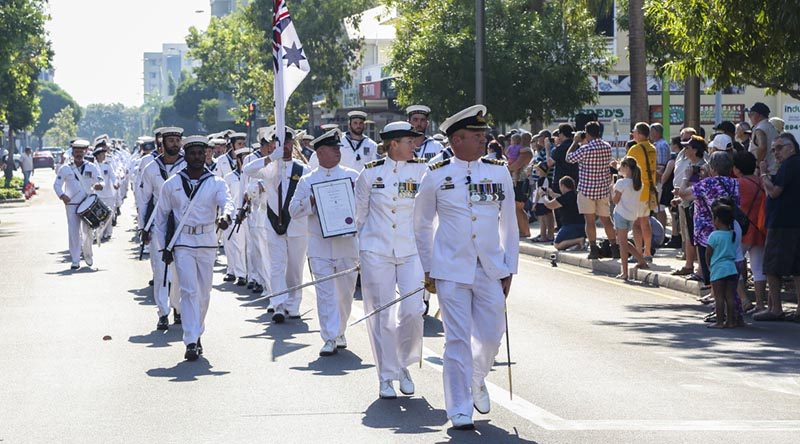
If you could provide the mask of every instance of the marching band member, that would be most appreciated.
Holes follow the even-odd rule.
[[[416,132],[421,134],[415,138],[415,153],[416,157],[429,161],[443,150],[441,143],[434,139],[425,135],[429,122],[429,116],[431,111],[429,107],[422,105],[413,105],[406,108],[406,112],[408,117],[408,121],[413,127]]]
[[[210,172],[214,173],[217,167],[217,163],[214,157],[214,143],[222,140],[223,145],[225,140],[221,139],[211,139],[207,144],[205,151],[205,166]]]
[[[312,190],[312,185],[332,180],[347,178],[354,184],[358,175],[356,171],[341,165],[341,142],[338,129],[332,129],[311,142],[320,165],[301,178],[288,209],[292,219],[308,217],[308,233],[309,241],[308,254],[312,274],[317,279],[352,268],[356,265],[358,254],[357,238],[353,235],[324,238]],[[319,356],[330,356],[337,352],[337,348],[346,348],[347,344],[344,334],[351,310],[357,274],[353,272],[334,279],[320,282],[315,285],[320,331],[324,343]]]
[[[360,173],[365,164],[377,158],[377,143],[368,137],[364,135],[364,131],[367,115],[365,112],[356,110],[348,112],[348,130],[341,142],[342,147],[340,164],[345,167],[353,169]],[[309,160],[309,166],[313,169],[319,166],[319,162],[315,152]]]
[[[206,136],[189,136],[183,143],[187,167],[168,179],[161,188],[156,211],[154,237],[158,237],[158,243],[168,248],[170,241],[165,235],[170,216],[174,216],[176,226],[173,249],[164,249],[163,258],[165,263],[175,263],[179,280],[181,312],[183,316],[183,341],[186,346],[184,358],[190,361],[197,360],[203,353],[201,337],[205,330],[205,319],[209,306],[213,272],[217,246],[215,220],[219,208],[222,215],[216,223],[223,230],[230,224],[233,207],[231,196],[224,181],[205,169]]]
[[[93,264],[93,256],[92,249],[93,237],[89,226],[77,213],[78,205],[92,193],[103,189],[103,176],[99,169],[93,164],[84,161],[85,150],[90,146],[88,140],[78,139],[71,142],[72,156],[73,160],[60,166],[54,183],[54,190],[59,199],[64,202],[67,216],[67,222],[69,241],[69,249],[71,260],[71,271],[79,268],[81,253],[85,262],[90,268]]]
[[[166,233],[156,233],[157,228],[153,223],[155,216],[154,210],[157,204],[161,189],[166,180],[178,173],[186,164],[180,151],[183,129],[176,127],[159,128],[156,134],[156,146],[162,144],[163,154],[157,156],[145,166],[142,172],[141,184],[140,205],[138,209],[138,223],[142,230],[143,241],[150,244],[150,260],[153,271],[154,291],[154,298],[158,307],[159,320],[157,324],[157,330],[165,330],[169,329],[168,316],[171,305],[174,310],[174,324],[181,324],[181,319],[179,309],[179,293],[174,267],[169,267],[163,262],[159,252],[165,247],[160,241]]]
[[[112,227],[113,215],[116,211],[117,205],[117,190],[119,186],[117,182],[117,173],[111,162],[106,159],[108,147],[105,140],[102,139],[95,142],[95,147],[93,154],[95,157],[95,163],[100,170],[104,180],[103,188],[96,193],[98,197],[112,212],[112,216],[107,219],[98,231],[98,235],[100,235],[102,240],[110,239],[112,232]]]
[[[414,158],[414,139],[420,135],[408,122],[394,122],[385,126],[380,135],[387,152],[387,157],[366,164],[356,183],[356,217],[362,269],[361,286],[365,312],[369,312],[395,299],[395,287],[401,294],[405,294],[420,286],[423,274],[416,248],[413,223],[414,202],[420,181],[426,170],[425,159]],[[392,381],[399,380],[400,391],[406,395],[413,395],[415,388],[408,367],[420,360],[424,307],[421,292],[369,318],[367,327],[379,378],[379,398],[397,398]]]
[[[247,134],[239,132],[226,132],[228,138],[227,147],[227,152],[217,158],[218,167],[215,174],[222,178],[236,169],[237,164],[234,152],[245,147]]]
[[[267,138],[273,138],[273,143],[264,146],[266,139],[262,139],[262,157],[247,162],[243,169],[244,173],[251,177],[258,188],[266,194],[265,209],[268,221],[266,230],[269,256],[270,290],[276,292],[302,283],[302,272],[308,244],[308,234],[307,217],[290,215],[290,206],[301,178],[311,171],[308,167],[292,157],[292,130],[287,128],[283,152],[275,153],[274,137],[267,134]],[[270,302],[274,310],[273,321],[277,323],[283,323],[286,317],[298,319],[302,295],[302,290],[296,290],[287,294],[274,297]],[[266,157],[270,152],[274,156],[281,155],[280,160],[271,163]]]
[[[486,109],[483,105],[476,105],[457,113],[444,121],[440,127],[448,136],[455,156],[430,166],[422,181],[416,200],[414,225],[417,245],[426,281],[435,283],[441,308],[445,334],[443,361],[444,386],[447,415],[456,429],[473,429],[472,407],[484,414],[490,411],[490,400],[484,380],[490,371],[504,332],[504,299],[510,289],[512,275],[517,272],[518,240],[512,180],[504,161],[481,159],[485,152],[487,124],[485,119]],[[433,221],[438,215],[438,225],[434,230]]]
[[[224,247],[227,260],[227,273],[223,280],[227,282],[235,282],[238,287],[247,285],[246,277],[248,272],[246,250],[247,246],[246,241],[248,237],[248,226],[245,222],[246,212],[245,203],[242,198],[242,177],[241,168],[243,158],[250,153],[250,148],[243,146],[232,152],[235,160],[234,170],[224,176],[224,181],[228,187],[237,207],[236,223],[232,225],[223,233]],[[224,165],[225,161],[220,165]]]
[[[247,219],[248,227],[247,250],[247,269],[249,273],[249,280],[248,287],[254,293],[261,293],[270,288],[270,278],[268,269],[270,261],[267,233],[267,215],[265,207],[265,190],[259,187],[257,181],[249,179],[251,176],[246,173],[242,176],[243,190],[248,196],[234,197],[241,200],[246,198],[250,205],[250,213]],[[243,167],[251,162],[260,160],[274,151],[274,143],[269,128],[259,128],[257,132],[259,143],[253,144],[253,152],[245,157],[242,163]]]

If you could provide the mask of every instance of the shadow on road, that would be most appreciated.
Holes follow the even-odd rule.
[[[302,319],[291,319],[281,324],[277,324],[271,323],[272,313],[265,312],[256,319],[246,320],[252,323],[267,324],[264,332],[251,335],[243,336],[242,339],[267,339],[272,341],[271,360],[273,363],[280,357],[302,349],[308,347],[310,344],[302,344],[288,341],[300,335],[304,335],[318,332],[318,330],[310,330],[308,324]]]
[[[424,316],[424,327],[423,336],[432,338],[439,337],[443,337],[444,334],[443,329],[443,324],[441,320],[436,318],[432,316]]]
[[[171,326],[169,330],[165,332],[164,331],[154,330],[150,333],[146,335],[137,335],[129,337],[129,342],[136,344],[147,344],[147,348],[159,348],[172,346],[170,343],[182,341],[182,333],[181,329],[175,326]]]
[[[448,429],[446,434],[451,438],[446,441],[441,441],[441,443],[457,443],[461,444],[480,443],[537,444],[536,441],[528,440],[520,437],[515,427],[513,433],[502,429],[490,424],[488,420],[482,420],[480,421],[475,421],[475,430],[467,431]]]
[[[398,434],[413,434],[437,432],[441,430],[441,426],[448,422],[445,410],[435,409],[423,398],[400,397],[394,400],[377,399],[368,407],[362,420],[362,424],[370,428],[383,429],[389,429]],[[377,393],[377,383],[374,389]]]
[[[151,377],[168,378],[170,382],[187,382],[196,381],[201,376],[223,376],[229,374],[229,371],[214,371],[210,369],[214,368],[206,358],[202,357],[198,360],[193,362],[183,361],[170,368],[156,368],[146,371],[147,375]]]
[[[758,323],[747,319],[749,323],[747,327],[732,329],[713,330],[706,328],[706,323],[702,322],[702,316],[709,312],[709,308],[693,304],[642,304],[625,307],[629,311],[648,315],[621,321],[597,321],[596,325],[621,328],[642,334],[641,340],[624,342],[631,345],[642,346],[672,347],[689,353],[686,357],[693,359],[712,360],[720,365],[770,373],[796,373],[800,365],[800,354],[797,350],[797,336],[800,331],[800,324],[789,322]]]
[[[99,268],[82,265],[79,269],[75,270],[67,269],[56,272],[46,272],[45,274],[49,275],[60,276],[66,276],[78,274],[83,274],[99,272],[107,271],[107,270]],[[67,267],[69,267],[69,261],[67,261]]]
[[[127,291],[135,296],[132,298],[140,304],[138,305],[156,305],[153,296],[153,292],[152,287],[149,286],[138,289],[132,289]]]
[[[291,367],[292,370],[305,371],[313,372],[314,375],[329,376],[338,376],[345,375],[351,372],[371,368],[375,365],[366,365],[362,363],[362,359],[357,355],[346,349],[340,349],[337,354],[327,357],[320,357],[309,363],[307,367]]]

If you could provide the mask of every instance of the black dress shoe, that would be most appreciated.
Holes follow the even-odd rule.
[[[77,270],[81,267],[78,265],[71,265],[70,268],[72,270]]]
[[[253,287],[252,292],[253,293],[259,293],[263,292],[264,289],[262,285],[258,284],[257,284]]]
[[[285,320],[285,315],[283,311],[278,311],[274,313],[272,317],[272,321],[279,324],[284,322]]]
[[[275,311],[274,307],[270,306],[269,306],[267,310],[268,313],[274,313]]]
[[[256,285],[254,281],[249,281],[247,284],[247,289],[254,289],[252,288]]]
[[[195,361],[199,358],[199,354],[198,345],[195,343],[191,343],[187,345],[186,350],[184,357],[186,360],[191,361]]]
[[[247,285],[247,283],[245,279],[240,277],[236,280],[236,284],[235,285],[239,286],[243,286]]]
[[[423,316],[427,316],[429,312],[429,305],[430,307],[429,301],[425,300],[423,300],[425,307],[423,314]]]
[[[203,355],[203,347],[201,343],[201,338],[198,338],[197,345],[198,353],[199,355]]]
[[[182,320],[180,312],[179,314],[176,309],[173,309],[174,317],[174,324],[176,325],[180,325],[182,324]]]
[[[226,274],[226,275],[223,279],[223,281],[228,282],[232,282],[236,280],[236,277],[232,274]]]
[[[152,280],[149,280],[148,284],[149,286],[153,286],[154,284],[154,280],[150,279]]]
[[[168,316],[164,315],[166,316],[160,316],[157,325],[157,330],[168,330],[169,326]]]

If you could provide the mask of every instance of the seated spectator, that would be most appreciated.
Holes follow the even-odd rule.
[[[554,242],[554,246],[559,250],[565,250],[572,247],[582,248],[586,237],[585,231],[584,218],[578,210],[576,187],[575,181],[569,176],[563,176],[559,182],[559,187],[561,194],[559,197],[550,187],[548,191],[549,198],[545,198],[545,206],[549,209],[556,211],[562,224],[560,229],[556,235]]]
[[[762,173],[763,187],[767,195],[766,212],[766,220],[767,234],[765,246],[764,272],[768,282],[768,306],[766,310],[754,315],[753,319],[759,321],[772,321],[784,319],[781,297],[782,276],[793,276],[795,290],[797,294],[798,306],[792,318],[796,321],[800,321],[800,204],[800,147],[792,133],[781,133],[774,141],[771,147],[780,166],[774,176]],[[762,160],[761,171],[767,171],[767,162]]]

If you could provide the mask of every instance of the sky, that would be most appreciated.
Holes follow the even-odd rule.
[[[55,53],[53,63],[55,70],[54,80],[82,106],[94,103],[121,103],[127,106],[137,106],[143,103],[143,52],[160,52],[163,43],[183,43],[191,25],[205,30],[210,18],[210,0],[49,0],[49,11],[51,19],[46,26]]]

